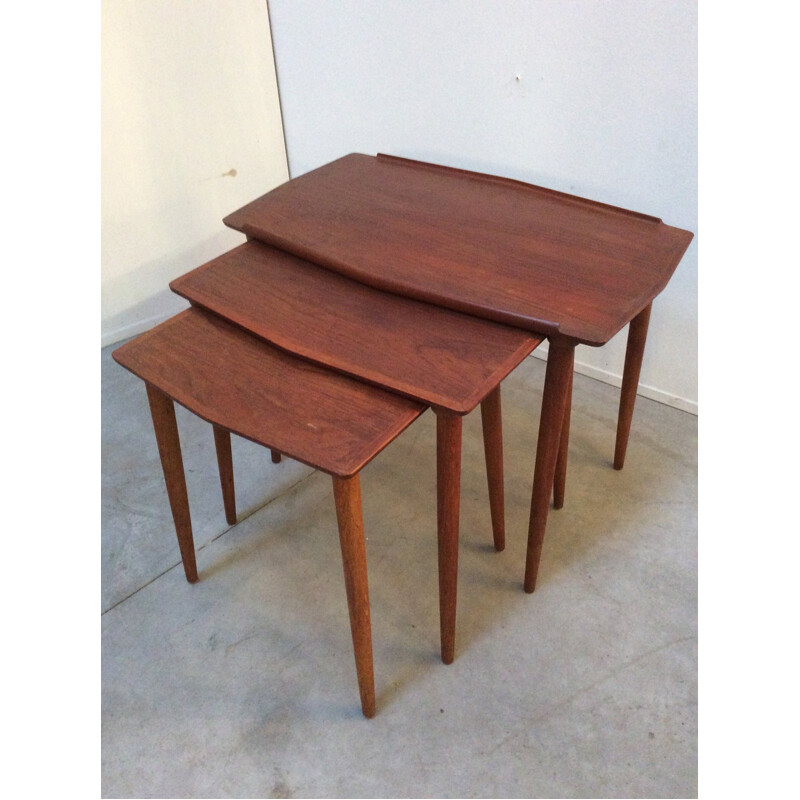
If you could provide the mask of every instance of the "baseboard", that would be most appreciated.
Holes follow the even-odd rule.
[[[142,333],[173,316],[177,313],[173,310],[131,324],[106,333],[101,335],[101,348],[112,345]]]
[[[694,415],[698,416],[698,403],[689,399],[673,395],[660,389],[640,383],[637,390],[637,394],[655,401]],[[575,359],[575,372],[614,386],[618,388],[621,386],[621,376]],[[546,360],[547,352],[540,352],[540,347],[530,355],[541,360]]]

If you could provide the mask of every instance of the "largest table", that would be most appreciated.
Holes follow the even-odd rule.
[[[549,349],[539,428],[531,504],[524,585],[526,592],[534,591],[562,433],[569,404],[575,345],[601,346],[630,323],[622,386],[614,466],[623,466],[653,299],[664,289],[693,238],[693,233],[664,224],[661,219],[509,179],[385,155],[351,154],[287,182],[228,216],[224,223],[248,236],[376,288],[523,329],[548,337]]]

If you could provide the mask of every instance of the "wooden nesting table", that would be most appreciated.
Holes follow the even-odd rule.
[[[462,417],[481,404],[491,515],[495,548],[502,551],[505,542],[500,382],[544,339],[540,335],[374,289],[258,241],[250,241],[177,279],[169,286],[190,302],[295,355],[430,406],[437,417],[437,511],[441,657],[446,664],[454,660],[455,644]]]
[[[357,471],[430,405],[437,415],[437,499],[441,655],[446,664],[454,658],[462,416],[481,404],[493,533],[496,550],[505,545],[500,383],[546,336],[549,350],[535,461],[524,588],[534,590],[551,494],[558,508],[563,503],[575,345],[601,346],[630,322],[614,466],[623,467],[652,301],[666,285],[693,236],[647,216],[511,180],[392,157],[352,154],[288,182],[230,215],[224,223],[246,234],[248,242],[169,284],[194,307],[114,352],[115,359],[145,380],[187,580],[197,580],[183,472],[172,398],[213,423],[227,519],[235,522],[230,430],[332,474],[362,706],[367,717],[375,712],[367,584]]]
[[[112,352],[116,361],[145,381],[162,465],[187,580],[194,583],[198,579],[184,471],[173,400],[213,424],[226,516],[236,518],[230,431],[285,454],[332,475],[362,712],[369,718],[375,714],[375,699],[367,573],[359,478],[359,470],[423,412],[426,406],[303,361],[268,345],[219,318],[196,309],[189,309]]]
[[[692,240],[693,233],[663,224],[661,219],[508,179],[384,155],[351,154],[289,181],[228,216],[223,222],[248,236],[370,286],[548,337],[549,348],[535,463],[524,584],[526,592],[534,590],[554,479],[556,507],[563,501],[570,400],[575,347],[579,344],[602,345],[629,323],[614,463],[618,470],[623,466],[653,299],[663,290]]]
[[[365,561],[352,576],[348,572],[348,558],[363,562],[363,542],[355,550],[361,522],[342,529],[342,517],[360,521],[360,506],[348,479],[407,425],[409,409],[433,408],[437,418],[437,510],[441,657],[451,664],[455,651],[462,416],[481,404],[494,544],[498,551],[505,547],[500,381],[542,341],[542,336],[376,290],[259,242],[249,242],[171,282],[171,288],[196,306],[113,352],[115,360],[145,380],[187,580],[197,581],[187,499],[171,397],[213,424],[226,516],[231,525],[236,521],[229,430],[333,475],[363,710],[370,717],[375,707],[369,626]],[[376,438],[359,427],[378,414],[378,423],[389,426]],[[389,397],[401,402],[401,417],[385,419]],[[363,585],[363,604],[354,610],[351,585]],[[340,496],[351,497],[345,511]],[[344,396],[349,392],[356,399],[350,404]]]

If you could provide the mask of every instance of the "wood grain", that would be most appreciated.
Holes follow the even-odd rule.
[[[218,317],[190,308],[112,352],[116,361],[205,420],[326,472],[342,476],[352,476],[421,414],[425,406],[298,359],[249,335]]]
[[[391,157],[350,154],[287,182],[226,217],[224,223],[249,236],[377,288],[545,334],[559,334],[590,345],[603,345],[638,313],[664,288],[694,236],[689,232],[663,224],[659,219],[513,180]]]
[[[170,288],[181,296],[289,352],[417,400],[464,414],[470,411],[543,340],[541,336],[374,289],[259,242],[251,241],[172,281]]]

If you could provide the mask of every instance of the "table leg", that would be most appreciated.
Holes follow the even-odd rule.
[[[271,461],[276,464],[281,462],[281,454],[278,450],[270,449],[271,457]]]
[[[189,506],[179,437],[173,402],[171,398],[149,383],[145,383],[163,472],[181,554],[186,578],[191,583],[197,582],[198,578],[195,556]]]
[[[348,478],[332,476],[351,629],[362,710],[365,717],[372,718],[375,713],[375,698],[372,645],[365,541],[359,475]]]
[[[525,592],[534,592],[549,508],[550,498],[554,480],[556,464],[569,383],[574,366],[574,343],[557,339],[550,339],[537,445],[529,526],[524,584]]]
[[[439,409],[437,413],[437,499],[439,587],[440,605],[440,637],[442,661],[446,664],[452,663],[454,656],[457,589],[459,518],[462,431],[462,418],[454,413]]]
[[[574,371],[570,373],[562,424],[553,490],[553,509],[561,509],[564,504],[565,489],[569,442],[571,411]]]
[[[222,492],[226,518],[229,525],[237,524],[236,513],[234,479],[230,432],[212,423]]]
[[[652,302],[630,322],[626,349],[616,439],[614,462],[614,469],[619,470],[623,469],[634,408],[647,335],[652,305]]]
[[[494,544],[496,552],[502,551],[505,545],[503,453],[502,420],[500,387],[499,385],[481,402],[481,413],[490,507]]]

